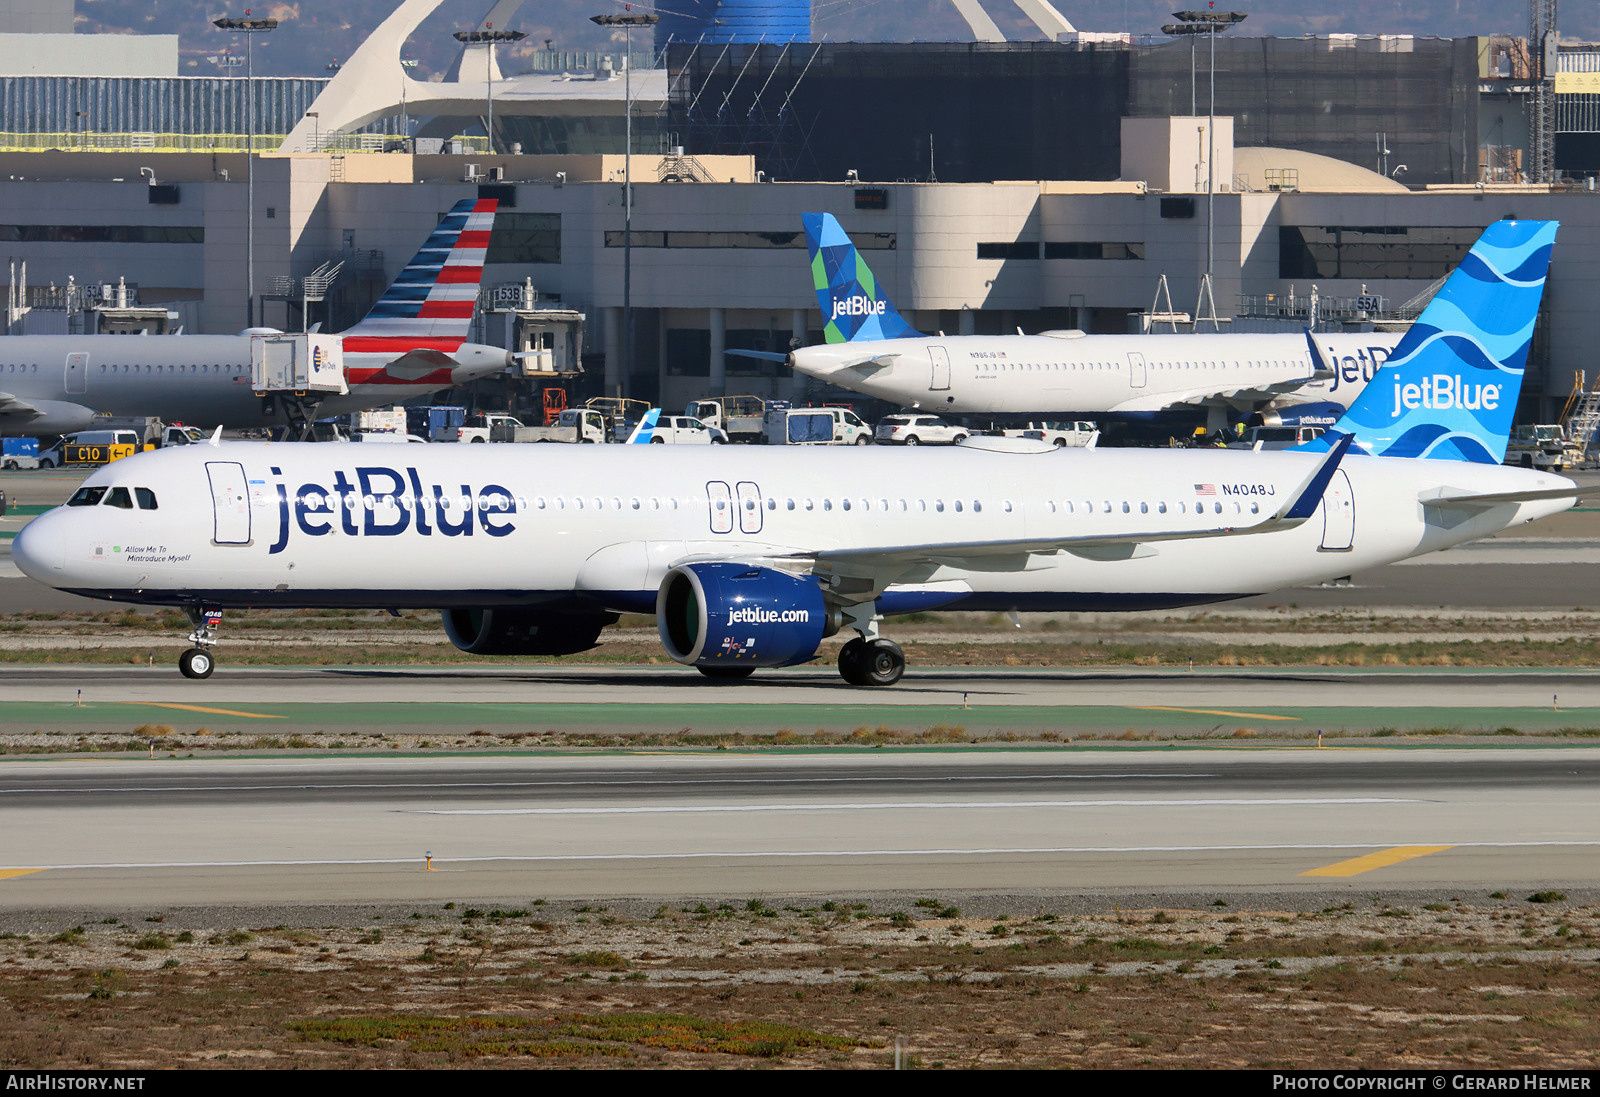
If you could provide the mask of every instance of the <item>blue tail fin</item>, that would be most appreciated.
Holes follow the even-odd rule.
[[[824,322],[825,342],[830,343],[916,337],[921,335],[905,321],[882,293],[873,275],[836,219],[828,213],[804,213],[802,217],[810,254],[814,283]]]
[[[1555,221],[1500,221],[1490,225],[1344,415],[1328,432],[1328,437],[1354,433],[1358,449],[1374,455],[1442,459],[1498,464],[1504,457],[1558,225]],[[1298,448],[1326,450],[1329,444],[1320,440]]]

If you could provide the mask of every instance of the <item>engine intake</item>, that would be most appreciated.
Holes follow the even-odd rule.
[[[693,563],[679,566],[666,573],[657,595],[658,632],[667,654],[677,662],[698,667],[773,667],[794,665],[812,659],[822,639],[838,630],[840,621],[825,606],[818,581],[767,568],[731,563]]]
[[[619,620],[616,614],[602,612],[572,613],[538,609],[508,608],[461,608],[444,610],[442,616],[448,639],[460,650],[479,655],[566,655],[579,653],[595,646],[602,628]]]

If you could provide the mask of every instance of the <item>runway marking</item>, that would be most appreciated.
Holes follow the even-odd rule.
[[[132,701],[123,703],[167,708],[213,714],[266,719],[287,719],[285,715],[256,713],[178,703],[170,703],[139,701]]]
[[[480,816],[533,815],[606,815],[888,810],[895,809],[975,809],[1137,807],[1225,806],[1229,807],[1353,805],[1416,803],[1421,800],[1398,798],[1209,798],[1205,799],[1141,799],[947,802],[807,803],[783,804],[599,807],[501,808],[477,809],[397,809],[408,814]]]
[[[1301,876],[1329,877],[1349,877],[1453,848],[1450,844],[1434,846],[1399,846],[1300,873]]]
[[[712,859],[949,856],[1175,853],[1315,851],[1371,848],[1353,844],[1285,844],[1257,846],[1011,847],[826,850],[713,851],[700,852],[500,855],[449,857],[435,854],[434,867],[442,865],[521,863],[703,860]],[[36,872],[48,870],[122,870],[302,867],[391,866],[422,866],[422,857],[298,860],[269,860],[64,863],[6,870],[0,872]],[[1531,841],[1523,842],[1462,842],[1446,848],[1590,848],[1600,846],[1600,841]]]
[[[1153,705],[1151,706],[1128,706],[1139,711],[1157,711],[1180,712],[1224,716],[1251,719],[1287,721],[1297,721],[1303,718],[1294,716],[1253,713],[1168,706]]]
[[[5,879],[33,874],[44,871],[46,869],[38,868],[30,869],[0,869],[0,879]]]

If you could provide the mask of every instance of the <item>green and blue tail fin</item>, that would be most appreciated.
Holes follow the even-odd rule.
[[[853,243],[833,216],[826,213],[804,213],[802,219],[807,239],[815,288],[824,323],[825,342],[830,343],[920,337],[920,333],[905,321],[887,298]]]

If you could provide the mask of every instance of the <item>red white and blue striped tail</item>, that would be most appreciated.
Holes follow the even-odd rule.
[[[343,333],[345,352],[393,351],[398,355],[415,348],[436,346],[448,353],[468,337],[497,203],[495,199],[464,199],[455,205],[363,320]]]

